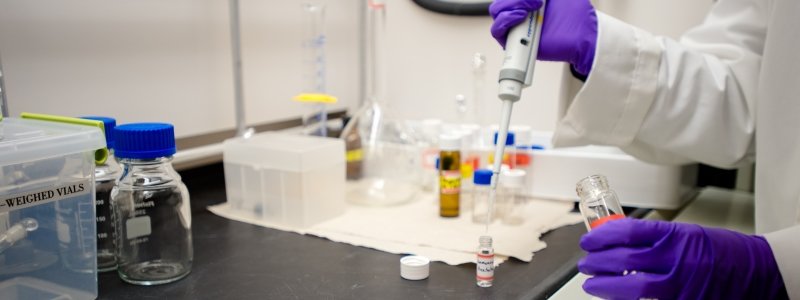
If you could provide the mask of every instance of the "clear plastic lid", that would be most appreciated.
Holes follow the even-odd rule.
[[[2,122],[4,127],[4,137],[0,142],[0,165],[9,165],[72,154],[81,152],[92,151],[106,147],[105,138],[103,132],[95,127],[34,120],[10,118],[4,118]]]

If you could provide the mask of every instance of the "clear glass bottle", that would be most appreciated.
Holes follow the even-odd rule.
[[[579,181],[576,186],[576,191],[579,197],[579,208],[584,219],[587,229],[591,230],[609,221],[624,218],[624,213],[615,192],[609,188],[608,180],[603,175],[592,175]]]
[[[493,285],[494,273],[494,253],[491,236],[480,236],[479,241],[479,246],[477,254],[476,267],[476,284],[480,287],[490,287]]]
[[[510,131],[507,134],[505,145],[505,153],[502,159],[502,164],[507,166],[512,169],[516,167],[516,157],[515,138],[515,134]],[[489,165],[493,164],[495,158],[493,153],[491,153],[489,159]],[[494,132],[493,144],[495,145],[497,144],[498,132]]]
[[[526,171],[518,169],[512,169],[502,173],[500,183],[503,190],[502,196],[498,200],[498,213],[503,224],[510,225],[521,225],[525,220],[525,212],[524,208],[525,204],[524,190]]]
[[[493,171],[486,169],[481,169],[473,172],[473,183],[474,183],[472,195],[473,199],[472,212],[472,219],[473,223],[479,223],[484,224],[490,216],[489,217],[490,202],[490,196],[489,195],[491,187],[491,179],[493,175]]]
[[[112,203],[116,225],[117,240],[118,273],[123,280],[130,283],[144,285],[164,284],[178,280],[188,275],[192,267],[193,255],[189,194],[179,175],[171,165],[172,155],[176,152],[173,125],[161,123],[137,123],[121,125],[115,129],[115,152],[124,172],[117,186],[112,192]]]
[[[97,228],[96,232],[97,238],[97,266],[98,272],[115,271],[117,267],[114,220],[111,205],[111,193],[117,182],[121,174],[121,169],[113,154],[114,145],[113,132],[116,125],[116,120],[108,117],[94,116],[86,116],[81,118],[102,121],[104,124],[104,128],[107,147],[109,151],[109,155],[105,163],[95,166],[95,219]]]

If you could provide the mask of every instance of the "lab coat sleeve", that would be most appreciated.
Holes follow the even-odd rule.
[[[800,224],[792,227],[764,235],[771,248],[775,257],[790,299],[800,299],[800,259],[797,258],[800,253]]]
[[[613,145],[642,160],[665,164],[700,162],[720,167],[733,167],[752,158],[754,139],[754,103],[766,26],[762,1],[752,0],[720,0],[712,9],[703,24],[691,30],[678,42],[668,38],[658,37],[602,13],[598,12],[598,39],[595,59],[591,73],[574,99],[566,99],[561,105],[566,108],[558,123],[553,140],[554,146],[577,146],[589,144]]]

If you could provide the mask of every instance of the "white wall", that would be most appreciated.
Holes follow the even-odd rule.
[[[233,97],[227,0],[70,0],[0,0],[0,53],[4,65],[11,115],[17,115],[23,111],[69,115],[102,114],[116,116],[121,123],[139,121],[166,121],[175,123],[177,136],[181,137],[234,127]],[[303,63],[301,44],[305,19],[301,1],[242,0],[241,7],[245,95],[248,124],[296,117],[302,112],[302,106],[289,100],[301,90]],[[358,93],[357,76],[358,8],[355,0],[330,0],[327,11],[329,92],[341,98],[340,108],[355,104]]]
[[[483,83],[484,91],[482,100],[486,109],[483,115],[492,124],[499,122],[500,102],[497,98],[497,79],[503,56],[503,50],[490,35],[489,30],[492,21],[490,17],[461,17],[438,14],[426,10],[407,0],[389,0],[387,6],[387,38],[390,42],[388,67],[391,71],[388,77],[387,92],[398,116],[405,118],[442,118],[446,120],[455,120],[457,116],[454,98],[458,94],[463,94],[472,100],[473,80],[472,62],[473,54],[477,52],[483,53],[487,58],[486,74]],[[547,130],[554,128],[562,71],[561,63],[537,63],[533,85],[524,92],[522,99],[515,107],[512,122],[532,125],[534,129]]]
[[[219,0],[0,0],[0,49],[7,77],[6,82],[12,116],[24,111],[67,115],[104,114],[117,116],[121,123],[137,121],[167,121],[175,123],[178,137],[234,128],[233,99],[227,1]],[[482,115],[491,123],[497,122],[500,104],[496,97],[496,80],[503,53],[488,32],[490,17],[455,17],[428,12],[407,0],[387,0],[386,40],[388,48],[383,66],[387,69],[385,93],[395,117],[456,119],[454,96],[463,93],[471,101],[473,88],[472,57],[477,51],[486,55],[487,65],[482,100],[486,109]],[[304,85],[301,42],[305,20],[300,1],[241,0],[245,93],[248,123],[252,124],[298,116],[303,109],[300,105],[289,100]],[[359,0],[328,0],[328,86],[330,93],[341,97],[337,108],[354,107],[358,100],[358,66]],[[712,2],[707,0],[599,0],[597,4],[600,9],[656,33],[676,36],[702,19]],[[557,104],[562,88],[563,64],[539,62],[537,66],[533,86],[525,91],[523,98],[515,107],[513,122],[527,124],[538,130],[552,130],[555,124]]]

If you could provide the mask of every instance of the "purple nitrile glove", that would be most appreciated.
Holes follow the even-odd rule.
[[[551,0],[547,2],[537,59],[547,61],[560,61],[570,63],[577,72],[585,76],[590,73],[595,54],[598,28],[595,10],[589,0]],[[542,6],[543,0],[496,0],[490,5],[489,10],[494,20],[491,30],[493,37],[502,45],[506,45],[506,38],[510,29],[523,21],[529,12],[537,10]]]
[[[609,222],[593,230],[582,237],[579,245],[589,254],[577,264],[580,272],[595,276],[585,281],[583,288],[587,293],[606,299],[638,299],[645,298],[668,299],[788,299],[788,295],[770,246],[763,237],[743,234],[723,229],[708,228],[693,224],[671,222],[639,220],[627,218]]]

